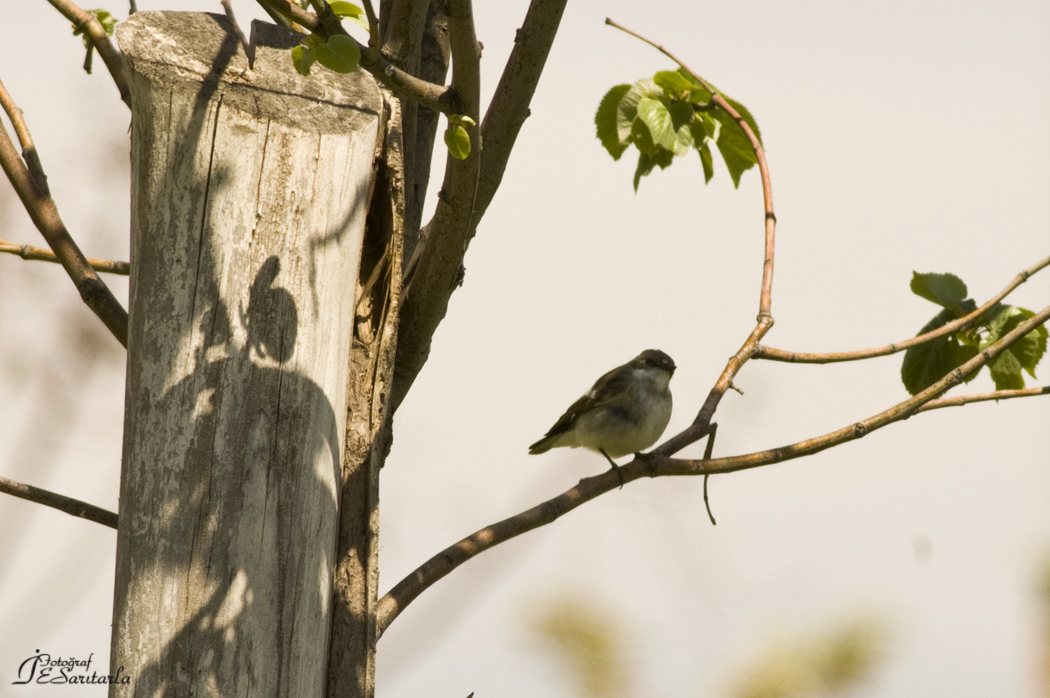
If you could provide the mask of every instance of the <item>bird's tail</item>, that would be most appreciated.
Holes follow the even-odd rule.
[[[544,453],[556,446],[558,441],[562,435],[560,433],[555,435],[548,435],[529,446],[529,454],[535,455]]]

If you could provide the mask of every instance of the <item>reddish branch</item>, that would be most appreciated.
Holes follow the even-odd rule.
[[[25,159],[20,158],[5,128],[0,128],[0,164],[33,221],[74,283],[82,299],[126,348],[128,318],[127,313],[82,253],[63,223],[46,184],[46,178],[27,128],[22,120],[20,111],[0,81],[0,102],[14,125],[22,146]]]
[[[0,491],[29,501],[55,508],[68,514],[89,520],[115,529],[117,525],[117,514],[102,508],[62,495],[29,485],[0,477]]]
[[[1050,264],[1049,256],[1018,274],[1005,288],[976,310],[933,331],[902,341],[870,349],[836,353],[812,353],[790,352],[766,346],[759,346],[753,358],[796,363],[826,363],[858,360],[893,354],[955,332],[963,331],[975,324],[980,317],[1033,275]]]
[[[88,37],[102,58],[118,89],[122,100],[131,107],[130,93],[123,65],[119,54],[102,26],[94,15],[82,9],[69,0],[48,0],[48,2],[73,23],[76,29]]]

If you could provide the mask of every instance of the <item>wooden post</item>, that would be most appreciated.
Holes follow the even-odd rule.
[[[309,78],[295,72],[289,52],[297,40],[283,29],[258,23],[253,28],[254,65],[251,69],[226,17],[199,13],[138,12],[116,29],[132,91],[132,212],[130,328],[111,669],[131,683],[112,687],[111,696],[229,696],[321,698],[325,688],[349,361],[357,277],[382,100],[375,84],[366,74],[337,75],[316,64]]]

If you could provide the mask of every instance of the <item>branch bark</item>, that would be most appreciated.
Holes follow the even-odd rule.
[[[26,484],[0,477],[0,492],[4,493],[33,502],[51,507],[71,515],[89,520],[116,529],[118,518],[116,513],[79,500]]]

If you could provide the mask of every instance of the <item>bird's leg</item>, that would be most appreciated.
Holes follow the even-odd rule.
[[[608,461],[612,467],[612,469],[616,472],[620,482],[620,488],[621,490],[625,482],[622,468],[618,465],[615,462],[604,449],[599,449],[599,451]]]

